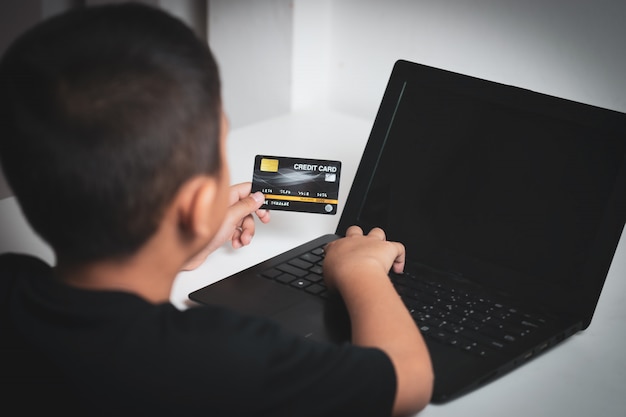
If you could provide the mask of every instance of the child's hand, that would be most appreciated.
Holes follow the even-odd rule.
[[[343,283],[350,280],[366,279],[367,276],[386,276],[392,268],[397,274],[403,271],[405,259],[405,250],[402,243],[387,241],[383,230],[379,228],[374,228],[366,236],[360,227],[352,226],[346,230],[346,237],[329,243],[325,249],[326,254],[324,262],[324,276],[329,286],[341,288]]]
[[[267,210],[259,210],[265,199],[261,191],[251,195],[251,183],[247,182],[231,186],[229,197],[229,208],[224,222],[222,227],[214,239],[220,246],[230,239],[232,247],[236,249],[248,245],[251,241],[254,235],[255,229],[255,225],[252,213],[254,212],[262,223],[268,223],[270,220],[270,212]]]
[[[270,212],[267,210],[260,210],[259,207],[264,203],[264,197],[262,193],[258,192],[254,194],[250,194],[251,190],[251,183],[247,182],[234,185],[230,187],[229,196],[229,206],[223,223],[220,229],[206,248],[195,256],[188,262],[184,265],[183,270],[191,270],[196,268],[202,264],[208,255],[223,245],[225,242],[230,241],[233,248],[237,249],[247,245],[251,242],[255,232],[255,222],[252,214],[255,213],[262,223],[268,223],[270,220]]]

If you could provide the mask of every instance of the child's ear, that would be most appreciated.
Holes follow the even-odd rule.
[[[205,176],[200,176],[187,181],[181,188],[176,199],[176,213],[178,220],[178,226],[180,230],[185,236],[205,240],[209,239],[216,231],[216,218],[223,214],[217,207],[218,203],[217,198],[219,196],[218,183],[217,178]]]

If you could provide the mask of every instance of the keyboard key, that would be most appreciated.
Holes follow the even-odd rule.
[[[323,277],[320,275],[312,273],[309,274],[304,277],[308,280],[316,283],[321,282],[323,283]]]
[[[523,315],[524,319],[520,321],[521,324],[525,326],[536,328],[540,327],[546,323],[546,320],[541,318],[535,317],[531,316],[533,315],[525,314],[527,315]]]
[[[313,264],[316,263],[322,259],[322,257],[318,255],[316,255],[312,253],[305,253],[304,255],[300,256],[300,259],[302,259]]]
[[[487,357],[491,355],[493,351],[481,345],[471,345],[473,346],[466,347],[465,350],[477,356],[483,357]]]
[[[261,275],[267,278],[274,279],[283,273],[283,272],[274,268],[272,268],[263,272]]]
[[[327,289],[323,286],[318,284],[311,284],[305,288],[305,292],[306,291],[313,294],[319,294],[325,291]]]
[[[324,249],[320,247],[321,248],[317,248],[311,251],[312,254],[319,256],[323,256],[324,254]]]
[[[308,274],[308,272],[299,268],[296,267],[289,264],[282,264],[278,266],[277,265],[277,269],[295,276],[301,278]]]
[[[298,278],[288,273],[284,273],[275,278],[276,281],[286,284],[288,284],[297,279]]]
[[[288,264],[299,268],[302,269],[306,270],[312,267],[313,263],[297,258],[289,261]]]
[[[309,269],[309,272],[320,275],[322,275],[323,271],[323,268],[317,264]]]
[[[488,356],[488,350],[484,347],[474,342],[468,341],[464,342],[461,342],[459,345],[461,349],[472,354],[483,357]]]
[[[487,336],[477,332],[470,334],[466,334],[465,337],[473,342],[482,346],[486,346],[496,350],[499,350],[505,347],[505,343]]]
[[[495,326],[503,332],[503,333],[510,334],[517,337],[522,337],[527,335],[531,333],[532,329],[527,328],[523,328],[517,324],[513,324],[506,322],[502,322]]]
[[[430,337],[435,340],[439,341],[443,343],[446,343],[453,338],[452,337],[449,333],[441,330],[434,330],[431,332],[427,333],[429,337]]]
[[[499,329],[489,326],[485,326],[481,328],[480,327],[479,332],[488,337],[492,340],[502,343],[506,342],[511,343],[516,340],[515,336],[511,335],[512,334],[503,333],[501,329]]]

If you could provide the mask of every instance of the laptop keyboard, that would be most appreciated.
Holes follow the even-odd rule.
[[[326,298],[328,295],[328,291],[322,275],[322,265],[324,257],[324,250],[322,246],[275,267],[264,271],[261,275],[265,277],[276,281],[305,291],[318,296]]]
[[[535,314],[524,313],[515,308],[473,293],[460,287],[453,288],[428,278],[432,271],[425,274],[417,273],[391,274],[391,279],[399,294],[424,336],[431,340],[461,349],[482,357],[487,357],[498,351],[503,351],[546,324],[548,319]],[[324,256],[323,246],[313,250],[263,272],[262,276],[324,298],[328,298],[328,291],[322,277],[322,267]]]
[[[454,288],[408,273],[391,276],[397,290],[424,336],[439,342],[485,357],[497,351],[505,350],[538,329],[546,325],[548,319],[538,315],[520,311],[519,309],[490,299],[459,287]]]

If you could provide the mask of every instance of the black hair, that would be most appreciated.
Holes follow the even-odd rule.
[[[218,175],[220,166],[219,145],[221,113],[220,84],[217,65],[207,45],[179,20],[154,7],[126,3],[75,9],[38,24],[15,41],[0,61],[0,159],[7,179],[27,219],[33,228],[57,253],[74,262],[123,257],[133,253],[154,234],[166,208],[182,184],[196,174]]]

